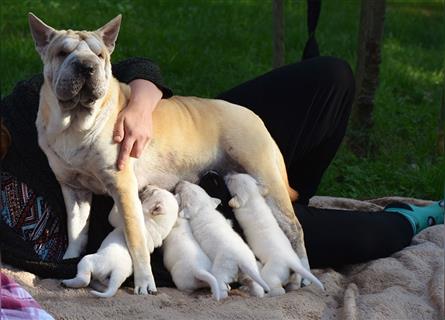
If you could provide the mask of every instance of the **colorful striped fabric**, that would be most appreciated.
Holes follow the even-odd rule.
[[[46,202],[43,197],[39,196],[25,184],[20,182],[15,178],[6,172],[2,172],[0,176],[0,190],[1,194],[0,209],[0,218],[26,241],[32,243],[34,249],[37,255],[44,261],[51,261],[55,262],[61,260],[67,246],[67,238],[65,229],[61,227],[59,218],[51,209]]]

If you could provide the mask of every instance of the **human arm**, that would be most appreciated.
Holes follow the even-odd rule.
[[[121,169],[129,157],[139,157],[145,146],[150,141],[152,130],[152,113],[161,99],[162,98],[168,98],[172,96],[171,90],[163,85],[159,67],[149,60],[144,58],[130,58],[119,63],[113,66],[113,73],[120,81],[128,83],[131,88],[131,94],[129,102],[126,108],[119,114],[114,131],[113,138],[115,142],[121,143],[120,151],[117,162],[118,169]]]

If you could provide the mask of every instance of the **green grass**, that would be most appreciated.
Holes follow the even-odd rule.
[[[165,81],[178,94],[206,96],[211,97],[222,91],[271,69],[272,53],[272,14],[270,1],[250,1],[244,0],[222,1],[197,0],[191,1],[169,0],[109,1],[105,0],[68,2],[64,1],[19,1],[3,0],[1,4],[0,23],[1,44],[0,49],[1,91],[3,95],[10,93],[16,82],[41,71],[41,63],[34,49],[27,23],[27,12],[31,11],[55,28],[91,29],[97,28],[119,13],[123,13],[123,24],[113,59],[117,61],[132,56],[146,56],[158,62],[162,69]],[[435,199],[444,195],[445,159],[435,154],[435,139],[442,83],[444,76],[445,36],[444,1],[430,1],[388,1],[380,82],[374,114],[375,124],[371,139],[378,147],[378,151],[364,159],[357,158],[343,145],[324,178],[318,194],[362,198],[396,195]],[[355,67],[358,22],[359,18],[359,1],[342,1],[324,0],[317,34],[322,54],[341,57]],[[299,61],[306,37],[305,1],[286,1],[286,62]]]

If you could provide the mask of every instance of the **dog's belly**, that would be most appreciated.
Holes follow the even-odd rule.
[[[214,156],[205,157],[206,161],[199,161],[178,157],[182,160],[167,160],[163,157],[151,155],[148,160],[143,157],[135,163],[135,173],[138,183],[139,190],[148,185],[154,185],[167,190],[172,190],[180,180],[185,180],[194,183],[198,183],[201,177],[207,172],[211,170],[215,171],[223,175],[231,171],[243,172],[244,170],[230,158],[221,153]]]

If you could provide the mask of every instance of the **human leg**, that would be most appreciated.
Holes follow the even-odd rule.
[[[290,184],[300,193],[299,203],[307,204],[309,200],[315,193],[324,172],[332,160],[344,136],[351,108],[354,91],[354,81],[352,73],[346,62],[332,57],[320,57],[285,66],[242,84],[219,95],[218,98],[242,105],[247,107],[260,116],[283,154],[288,172]]]
[[[332,160],[344,136],[351,108],[354,91],[354,80],[350,69],[345,62],[334,58],[321,57],[308,60],[278,69],[240,85],[219,95],[219,98],[248,107],[260,116],[281,150],[285,159],[290,183],[300,194],[299,204],[294,204],[295,212],[304,230],[306,246],[311,267],[339,266],[366,261],[386,256],[400,250],[409,244],[414,233],[409,221],[402,215],[384,212],[375,213],[338,210],[327,210],[307,207],[308,200],[315,194],[323,174]],[[228,213],[229,209],[223,206],[223,211]]]

